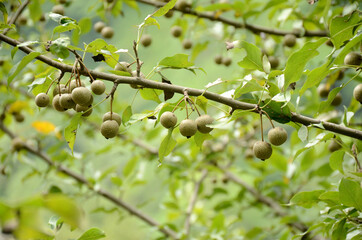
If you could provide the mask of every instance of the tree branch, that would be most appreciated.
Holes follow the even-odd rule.
[[[172,10],[178,11],[187,14],[206,19],[213,21],[217,21],[232,26],[236,28],[244,28],[256,34],[258,34],[262,32],[267,34],[283,36],[289,34],[293,34],[299,37],[323,37],[328,36],[328,32],[324,31],[310,31],[306,30],[304,33],[296,34],[295,32],[282,30],[272,29],[265,27],[244,23],[239,22],[230,20],[221,16],[217,16],[211,13],[198,12],[194,10],[190,9],[179,9],[176,4]],[[166,4],[160,1],[142,0],[135,0],[138,2],[153,6],[160,8]]]
[[[63,166],[52,161],[50,157],[43,152],[38,149],[36,149],[29,145],[24,142],[23,149],[34,155],[38,157],[50,166],[55,168],[57,171],[61,172],[75,180],[80,183],[88,187],[90,190],[114,203],[116,205],[124,209],[132,215],[133,215],[140,219],[149,225],[157,228],[161,232],[167,236],[173,239],[179,239],[177,233],[167,227],[165,227],[149,216],[143,213],[139,210],[133,206],[123,201],[122,199],[118,198],[102,188],[96,189],[93,186],[88,180],[81,175]],[[0,129],[12,139],[18,137],[14,133],[9,130],[1,120],[0,125]]]
[[[79,73],[85,76],[92,75],[95,80],[96,78],[111,81],[120,84],[133,84],[140,85],[147,88],[158,89],[176,93],[183,94],[186,87],[153,81],[144,78],[120,76],[113,74],[105,73],[92,70],[87,71],[83,70]],[[291,121],[302,124],[319,128],[319,127],[314,124],[322,124],[325,130],[362,140],[362,131],[346,127],[336,124],[322,121],[294,113],[291,113]],[[257,105],[243,102],[214,93],[207,91],[191,88],[187,88],[187,91],[190,96],[198,96],[202,95],[208,99],[229,106],[233,109],[250,110],[256,109]],[[43,55],[38,55],[37,59],[64,72],[72,72],[72,66],[55,61]],[[13,39],[2,34],[0,34],[0,40],[1,40],[15,47],[20,43]],[[28,54],[34,51],[27,47],[19,47],[19,49]]]

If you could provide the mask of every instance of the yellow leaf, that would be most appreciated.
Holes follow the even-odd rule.
[[[18,113],[22,110],[26,108],[28,105],[29,104],[25,101],[16,101],[12,104],[11,104],[8,111],[10,112],[8,113]]]
[[[46,134],[48,134],[54,131],[56,127],[55,126],[55,125],[50,122],[46,121],[35,121],[32,123],[32,127],[36,129],[39,132]]]

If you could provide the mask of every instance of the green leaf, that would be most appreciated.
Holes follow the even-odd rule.
[[[177,1],[178,0],[172,0],[170,1],[162,7],[158,9],[155,13],[152,14],[152,16],[157,17],[165,15],[169,10],[173,8]]]
[[[142,27],[143,26],[149,26],[154,25],[158,27],[160,30],[160,25],[157,20],[149,16],[148,16],[143,23]]]
[[[56,33],[61,33],[73,30],[73,29],[77,29],[80,30],[79,26],[75,23],[71,22],[69,23],[68,23],[58,26],[53,29],[53,34]]]
[[[212,219],[212,222],[211,229],[218,231],[222,231],[224,229],[225,219],[224,215],[222,212],[218,214]]]
[[[203,96],[198,96],[195,101],[195,102],[197,105],[198,106],[206,113],[207,113],[207,107],[208,99]]]
[[[82,113],[76,113],[72,118],[68,126],[65,128],[64,133],[65,140],[67,141],[68,145],[72,152],[73,155],[73,149],[76,137],[77,131],[80,121]]]
[[[201,43],[197,43],[192,49],[191,58],[191,62],[195,62],[194,61],[197,57],[202,51],[206,50],[209,43],[208,41]]]
[[[170,128],[168,131],[168,133],[162,141],[159,150],[159,161],[162,162],[164,158],[165,157],[169,155],[172,151],[176,145],[177,142],[174,140],[172,136],[173,128]]]
[[[347,218],[344,218],[338,222],[334,225],[334,228],[332,234],[332,240],[345,240],[346,238],[347,232],[347,228],[345,227],[346,219]]]
[[[262,101],[260,105],[265,112],[267,112],[270,118],[280,123],[286,123],[290,122],[291,118],[291,112],[288,106],[286,105],[282,102],[278,102],[272,101],[269,103],[269,98],[268,100]],[[267,103],[269,104],[266,105],[266,103]],[[263,107],[265,105],[267,106]]]
[[[317,204],[319,201],[319,196],[325,191],[323,190],[314,190],[316,191],[304,192],[300,192],[294,195],[290,201],[290,204],[295,205],[301,206],[305,208],[310,208]]]
[[[344,174],[343,165],[343,160],[345,152],[344,150],[339,150],[334,152],[333,152],[330,157],[329,162],[330,166],[333,170],[337,170],[343,174]]]
[[[241,43],[241,47],[245,49],[247,54],[242,61],[238,62],[238,65],[243,68],[255,70],[264,71],[262,58],[262,54],[260,49],[254,45],[245,41],[242,41]]]
[[[218,203],[214,206],[214,210],[217,211],[223,210],[228,208],[232,207],[233,203],[232,201],[226,200],[227,201],[223,201]]]
[[[333,45],[334,45],[335,49],[339,49],[342,46],[351,38],[352,38],[355,32],[358,28],[357,26],[361,24],[361,19],[360,21],[359,13],[356,11],[351,14],[352,15],[348,15],[341,17],[342,16],[337,16],[333,18],[330,24],[330,34]]]
[[[72,40],[76,46],[78,44],[79,40],[81,34],[85,34],[89,32],[90,31],[92,27],[92,23],[90,18],[82,18],[78,23],[79,28],[75,29],[72,34]]]
[[[347,179],[343,178],[340,183],[339,188],[339,196],[341,203],[349,207],[355,207],[357,210],[362,211],[362,200],[361,202],[362,196],[362,190],[360,184],[354,181]]]
[[[159,103],[163,102],[159,99],[159,96],[162,92],[162,90],[147,88],[142,88],[144,89],[140,89],[140,93],[142,97],[146,100],[150,100],[154,101],[158,103]]]
[[[302,142],[305,142],[307,140],[308,136],[308,127],[307,127],[304,125],[302,125],[298,131],[298,136]]]
[[[256,91],[260,91],[264,89],[263,88],[255,79],[252,79],[248,81],[247,80],[242,82],[239,87],[235,90],[234,97],[234,98],[238,98],[243,94],[252,92]]]
[[[3,13],[4,23],[7,23],[8,21],[7,19],[8,15],[7,10],[4,4],[5,3],[0,2],[0,11]]]
[[[132,158],[127,162],[127,163],[123,169],[123,173],[124,177],[128,177],[133,171],[137,165],[139,158],[140,157],[136,156]]]
[[[362,31],[358,33],[357,34],[357,35],[352,38],[341,50],[337,57],[336,58],[334,62],[336,64],[343,64],[345,56],[349,53],[354,46],[358,44],[359,45],[362,40]]]
[[[326,110],[327,108],[331,103],[334,99],[337,94],[339,93],[342,88],[343,87],[337,87],[335,88],[331,91],[330,92],[326,101],[321,102],[320,106],[319,107],[319,112],[322,112]]]
[[[171,57],[167,57],[163,59],[159,62],[159,65],[167,66],[168,67],[183,68],[187,68],[193,66],[193,63],[189,62],[188,59],[189,55],[185,54],[177,54]]]
[[[319,53],[316,49],[325,42],[328,40],[325,36],[324,38],[320,38],[318,41],[312,42],[308,42],[299,50],[295,52],[289,57],[287,61],[286,66],[284,73],[285,82],[284,84],[285,90],[289,85],[290,83],[299,81],[304,70],[304,68],[309,60],[318,55]]]
[[[331,203],[332,207],[334,205],[340,204],[339,196],[339,192],[335,191],[328,191],[324,193],[319,196],[319,199],[325,202],[330,203]]]
[[[17,64],[13,68],[11,72],[12,72],[10,76],[9,76],[7,81],[9,85],[17,75],[24,69],[27,64],[31,62],[34,58],[38,57],[41,53],[39,52],[32,52],[26,56]]]
[[[122,122],[125,127],[126,125],[130,119],[132,115],[132,107],[130,105],[123,111],[122,118]]]
[[[105,232],[97,228],[91,228],[82,234],[77,240],[95,240],[100,239],[106,237]]]
[[[29,89],[28,91],[33,93],[35,96],[40,93],[45,92],[46,92],[52,82],[52,80],[48,77],[44,78],[40,78],[35,80],[29,86],[28,85]]]
[[[194,135],[194,139],[197,146],[201,149],[204,141],[208,139],[212,139],[212,136],[210,134],[206,134],[200,133],[198,130],[197,133]]]
[[[30,18],[35,22],[39,20],[40,19],[42,14],[41,5],[39,0],[32,0],[29,5],[28,7],[29,9]]]

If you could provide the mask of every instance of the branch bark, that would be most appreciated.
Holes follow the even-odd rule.
[[[233,109],[249,110],[256,109],[257,105],[243,102],[214,93],[208,91],[181,86],[158,82],[142,78],[134,77],[119,76],[114,74],[105,73],[92,70],[87,71],[83,69],[79,72],[85,76],[92,75],[94,79],[101,79],[114,82],[118,84],[133,84],[140,85],[146,88],[158,89],[181,94],[187,89],[188,96],[203,96],[208,99],[229,106]],[[354,129],[333,123],[325,122],[295,113],[292,113],[291,120],[296,123],[300,123],[307,126],[311,126],[319,128],[316,124],[322,124],[325,130],[362,140],[362,131]],[[38,55],[37,59],[43,62],[64,72],[71,72],[73,67],[72,66],[55,61],[43,55]],[[12,46],[16,47],[16,46],[21,43],[3,34],[0,34],[0,40],[5,42]],[[19,47],[19,49],[27,54],[28,54],[34,51],[27,47]]]

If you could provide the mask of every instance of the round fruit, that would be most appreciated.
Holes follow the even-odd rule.
[[[64,93],[68,93],[68,89],[66,88],[64,84],[59,84],[58,86],[57,84],[53,90],[53,96],[55,96],[59,94],[59,90],[60,88],[60,92],[63,94]]]
[[[24,142],[21,138],[17,137],[15,137],[14,139],[13,137],[11,144],[12,144],[12,148],[14,151],[18,151],[22,149],[24,146]]]
[[[94,29],[95,31],[99,33],[101,33],[102,29],[107,26],[106,25],[104,22],[100,21],[96,23],[95,22]]]
[[[93,110],[91,107],[92,106],[82,106],[77,104],[75,107],[75,110],[78,112],[85,112],[81,115],[85,117],[86,117],[90,116]]]
[[[331,152],[337,151],[338,150],[342,148],[342,146],[338,143],[340,142],[338,142],[334,139],[333,139],[328,146],[328,150]]]
[[[330,90],[328,86],[324,84],[320,84],[322,85],[319,85],[318,89],[318,93],[320,97],[324,98],[328,97]]]
[[[274,56],[269,56],[268,59],[270,63],[271,67],[272,68],[274,69],[278,67],[279,65],[279,59]]]
[[[268,138],[271,144],[272,144],[276,146],[280,146],[281,145],[287,140],[288,136],[288,135],[285,129],[281,127],[277,127],[270,130],[269,130],[268,134]]]
[[[227,66],[231,65],[232,61],[233,60],[229,57],[225,57],[227,58],[223,58],[223,62],[222,63],[226,66]]]
[[[53,5],[52,12],[54,13],[61,14],[59,15],[64,15],[64,7],[61,5],[55,5],[54,7]]]
[[[171,28],[171,32],[174,37],[180,37],[182,34],[182,28],[179,26],[174,26]]]
[[[108,120],[104,122],[103,122],[101,126],[101,133],[106,139],[115,137],[118,133],[119,129],[119,125],[118,125],[117,121],[113,120]]]
[[[91,89],[94,94],[99,95],[103,94],[105,91],[106,87],[103,81],[99,80],[94,80],[96,81],[93,81],[91,85]]]
[[[101,35],[105,38],[112,38],[114,34],[114,31],[112,27],[107,26],[105,27],[101,30]]]
[[[92,95],[90,91],[87,88],[83,87],[78,87],[73,90],[71,94],[73,101],[77,104],[85,106],[89,106],[87,105],[91,100]]]
[[[119,71],[123,71],[127,72],[132,73],[132,71],[130,67],[129,63],[122,61],[124,62],[120,62],[116,64],[114,70]]]
[[[245,151],[245,158],[250,159],[248,158],[253,158],[254,156],[253,150],[249,148]]]
[[[27,23],[27,17],[23,16],[20,16],[17,21],[18,21],[19,25],[26,25]]]
[[[339,106],[342,102],[342,96],[339,92],[335,97],[331,103],[332,106]]]
[[[78,81],[76,80],[72,80],[69,87],[70,88],[70,92],[69,90],[70,94],[73,90],[74,89],[77,87],[78,87]],[[84,81],[83,83],[81,80],[81,86],[84,87],[85,87]]]
[[[187,39],[185,39],[184,41],[183,39],[182,45],[184,49],[190,49],[192,46],[193,45],[191,40]]]
[[[140,40],[141,44],[145,47],[149,47],[147,46],[151,45],[152,41],[152,39],[150,35],[146,34],[142,36]]]
[[[357,85],[354,89],[353,94],[353,95],[355,99],[361,103],[362,103],[362,84]]]
[[[38,107],[44,107],[48,106],[48,105],[50,101],[49,96],[45,93],[39,93],[35,98],[35,102]]]
[[[198,131],[200,131],[202,133],[206,134],[212,131],[214,129],[205,125],[207,125],[213,123],[214,119],[211,116],[207,115],[201,115],[203,116],[199,116],[195,121],[196,122]]]
[[[137,71],[135,70],[133,71],[132,71],[131,75],[132,73],[132,77],[137,77]],[[145,75],[141,72],[140,71],[140,76],[141,78],[145,78]]]
[[[181,135],[182,135],[188,138],[194,135],[197,131],[197,126],[196,122],[190,119],[186,119],[180,122],[179,128]]]
[[[61,4],[64,4],[68,1],[66,0],[59,0],[60,5]]]
[[[60,112],[64,112],[66,109],[63,108],[60,104],[60,95],[55,95],[57,96],[54,96],[52,101],[52,105],[54,109]]]
[[[174,12],[171,10],[169,10],[164,16],[167,18],[171,18],[172,17]]]
[[[218,55],[214,57],[214,62],[219,65],[222,64],[223,60],[223,57],[220,55]]]
[[[177,122],[177,118],[175,114],[171,112],[167,111],[161,115],[160,120],[161,125],[165,127],[166,128],[171,128],[175,126]]]
[[[344,71],[342,70],[340,71],[339,71],[338,75],[337,80],[342,80],[344,77]]]
[[[20,123],[24,121],[25,119],[24,115],[19,112],[15,112],[13,116],[14,116],[15,120],[15,121]]]
[[[59,102],[61,106],[65,109],[69,109],[74,108],[76,104],[75,103],[72,98],[72,95],[68,93],[67,93],[60,95],[60,97]]]
[[[181,10],[182,11],[186,10],[186,9],[191,7],[191,4],[186,0],[181,0],[177,1],[177,8]]]
[[[333,43],[329,38],[325,44],[328,45],[326,46],[334,47]]]
[[[285,46],[292,47],[296,44],[296,36],[292,34],[289,34],[285,35],[283,43]]]
[[[360,65],[362,61],[362,57],[361,54],[355,52],[351,52],[347,54],[344,59],[344,64],[349,65],[354,65],[358,66]]]
[[[262,141],[258,141],[254,143],[253,150],[255,157],[256,157],[264,161],[265,160],[269,158],[272,154],[272,148],[270,144],[266,142]]]
[[[121,125],[121,119],[120,115],[114,112],[112,112],[112,118],[111,116],[111,112],[108,112],[104,114],[102,120],[102,122],[104,122],[108,120],[114,120],[119,124],[117,125]]]

